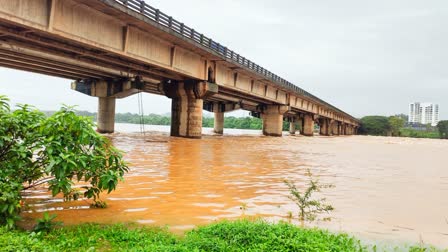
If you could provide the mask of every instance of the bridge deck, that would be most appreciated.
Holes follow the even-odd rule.
[[[213,69],[213,81],[219,85],[219,93],[206,99],[211,102],[217,101],[244,104],[243,108],[254,111],[259,104],[277,104],[290,106],[289,114],[308,113],[354,125],[359,124],[357,119],[267,70],[217,42],[209,38],[142,1],[128,0],[0,0],[0,66],[35,72],[77,80],[86,78],[107,79],[138,76],[142,76],[146,82],[144,91],[158,94],[162,94],[158,85],[164,79],[182,80],[193,79],[210,81],[210,69]]]

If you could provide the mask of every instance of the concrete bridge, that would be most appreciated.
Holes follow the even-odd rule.
[[[345,135],[356,134],[359,123],[357,119],[276,75],[208,37],[141,1],[135,0],[0,0],[0,66],[72,79],[72,89],[99,98],[98,119],[98,131],[111,134],[114,130],[115,100],[141,92],[164,95],[172,99],[172,115],[171,136],[201,138],[203,108],[215,114],[215,133],[223,133],[224,113],[238,109],[248,110],[263,120],[263,134],[270,136],[281,136],[283,120],[290,121],[290,132],[294,134],[297,124],[301,125],[301,134],[313,136],[314,125],[319,123],[321,135]]]

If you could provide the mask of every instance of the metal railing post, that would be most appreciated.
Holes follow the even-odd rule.
[[[140,11],[144,16],[145,4],[144,0],[141,0],[140,3]]]
[[[159,9],[157,9],[155,15],[155,20],[158,24],[159,22],[160,17],[160,13]]]
[[[184,25],[185,24],[181,23],[180,28],[180,34],[183,35],[184,29]]]

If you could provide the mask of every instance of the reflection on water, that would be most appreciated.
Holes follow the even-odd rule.
[[[118,132],[111,137],[115,145],[126,152],[125,157],[130,164],[131,171],[116,192],[103,196],[110,206],[106,209],[88,209],[89,202],[83,201],[63,203],[61,199],[52,199],[45,190],[34,190],[28,198],[35,213],[24,213],[25,217],[39,217],[42,211],[56,211],[59,219],[68,224],[83,222],[94,222],[107,223],[132,221],[144,224],[169,225],[172,230],[178,232],[217,220],[237,218],[242,215],[241,205],[246,207],[245,215],[255,215],[274,220],[285,219],[289,211],[297,212],[296,206],[287,198],[288,192],[282,180],[291,179],[300,185],[307,181],[305,175],[308,168],[324,183],[335,184],[335,188],[328,190],[325,195],[336,210],[332,214],[333,220],[328,223],[317,223],[318,226],[337,231],[342,230],[366,239],[397,240],[416,242],[420,240],[442,247],[448,246],[448,157],[446,153],[448,141],[434,140],[353,136],[341,137],[292,137],[274,138],[260,136],[258,131],[227,130],[225,136],[206,135],[201,141],[168,137],[168,127],[156,126],[147,126],[146,130],[154,130],[144,136],[138,133],[138,125],[117,124]]]

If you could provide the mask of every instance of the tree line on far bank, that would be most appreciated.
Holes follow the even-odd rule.
[[[397,115],[388,117],[384,116],[366,116],[360,119],[361,125],[358,133],[363,135],[386,136],[399,136],[403,137],[424,138],[435,138],[448,139],[448,121],[440,121],[436,127],[432,127],[430,124],[426,125],[411,125],[407,123],[407,117],[404,115]]]
[[[129,113],[117,113],[115,116],[115,122],[120,123],[125,123],[138,124],[142,123],[149,125],[171,125],[171,119],[170,115],[166,115],[152,114],[142,116],[137,114]],[[238,117],[231,116],[225,117],[224,124],[224,128],[237,129],[243,129],[262,130],[262,120],[259,118],[249,116],[245,117]],[[203,127],[213,128],[214,124],[214,118],[205,116],[203,119]],[[84,111],[77,111],[78,115],[91,117],[96,120],[97,113],[95,113]],[[289,130],[289,123],[284,121],[283,126],[283,130],[285,131]]]

